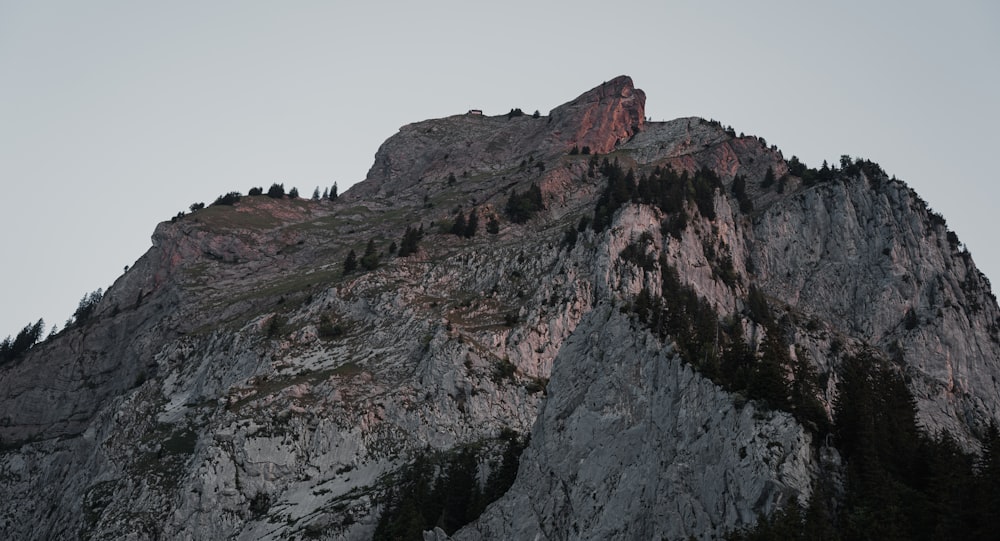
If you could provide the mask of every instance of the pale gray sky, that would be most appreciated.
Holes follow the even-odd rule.
[[[740,132],[759,135],[814,167],[845,154],[870,158],[909,184],[946,218],[987,276],[1000,281],[1000,250],[994,240],[1000,191],[993,162],[1000,146],[1000,9],[995,2],[837,2],[814,8],[801,1],[722,2],[569,2],[507,1],[480,7],[471,2],[106,2],[0,1],[0,248],[0,339],[39,317],[62,326],[84,293],[107,286],[148,249],[155,225],[198,201],[211,202],[218,194],[281,182],[306,194],[337,181],[342,190],[363,178],[379,145],[406,123],[482,108],[488,114],[503,114],[513,107],[544,112],[617,75],[628,74],[647,94],[647,114],[656,121],[691,115],[717,119]]]

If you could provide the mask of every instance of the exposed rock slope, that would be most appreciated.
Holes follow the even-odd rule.
[[[727,392],[694,369],[670,338],[660,339],[630,311],[643,294],[661,295],[661,271],[669,265],[723,319],[745,331],[748,347],[757,348],[769,332],[750,315],[750,289],[762,293],[790,345],[789,356],[814,366],[824,384],[816,396],[829,411],[842,356],[870,345],[898,361],[917,397],[922,421],[929,430],[947,430],[970,449],[987,423],[1000,417],[1000,314],[987,282],[942,222],[911,190],[867,162],[850,163],[816,181],[770,146],[695,117],[654,124],[644,122],[644,93],[620,76],[539,117],[459,115],[407,125],[382,145],[367,178],[332,203],[247,196],[234,206],[213,206],[156,228],[151,249],[108,290],[93,316],[30,350],[24,358],[0,368],[0,492],[8,503],[0,514],[4,538],[367,539],[373,535],[390,474],[417,454],[473,443],[488,449],[504,429],[532,436],[513,487],[455,538],[687,538],[746,525],[790,499],[807,500],[819,470],[838,467],[837,456],[791,415]],[[577,153],[584,148],[641,175],[668,166],[679,172],[711,171],[721,183],[700,200],[682,200],[684,223],[655,205],[626,202],[611,215],[607,227],[579,227],[581,218],[594,216],[608,181],[594,155]],[[536,185],[545,207],[520,224],[507,219],[512,194],[528,193]],[[348,251],[362,256],[369,242],[381,256],[379,268],[344,274]],[[416,253],[403,258],[390,252],[410,226],[425,231]],[[480,226],[472,237],[449,234],[451,223],[475,210]]]

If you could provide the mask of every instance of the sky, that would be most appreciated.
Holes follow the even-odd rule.
[[[515,107],[544,113],[608,79],[627,73],[647,95],[646,114],[655,121],[692,116],[716,119],[742,133],[758,135],[813,167],[847,154],[871,159],[915,189],[955,230],[984,274],[1000,284],[1000,247],[996,241],[1000,187],[993,162],[1000,153],[1000,4],[995,2],[845,1],[814,7],[799,1],[590,1],[424,2],[200,1],[146,2],[0,1],[0,339],[39,319],[62,327],[85,293],[108,286],[150,247],[154,226],[197,202],[209,203],[221,194],[281,182],[307,196],[336,182],[341,191],[363,179],[380,144],[405,124],[482,108],[486,114],[503,114]]]

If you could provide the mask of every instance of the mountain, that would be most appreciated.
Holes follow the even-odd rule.
[[[366,179],[332,201],[258,195],[235,197],[157,225],[151,248],[72,325],[0,367],[0,493],[8,503],[0,514],[0,531],[9,539],[362,539],[413,536],[431,539],[682,539],[721,535],[785,513],[795,503],[863,511],[854,479],[875,433],[851,430],[846,411],[919,423],[921,437],[902,427],[891,456],[943,444],[987,473],[991,427],[1000,416],[1000,313],[990,287],[954,234],[914,191],[870,161],[846,157],[833,167],[809,168],[762,140],[696,117],[649,123],[644,114],[645,94],[623,75],[543,115],[458,115],[406,125],[382,145]],[[837,525],[868,524],[860,511]]]

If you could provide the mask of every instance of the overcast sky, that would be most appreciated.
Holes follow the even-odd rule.
[[[827,2],[825,7],[805,7],[806,2],[588,2],[456,2],[103,2],[0,1],[0,247],[0,339],[41,317],[62,327],[84,293],[106,287],[149,248],[153,227],[197,201],[210,202],[221,193],[280,182],[305,194],[337,182],[342,190],[363,179],[379,145],[406,123],[478,109],[499,115],[514,107],[543,113],[618,74],[628,74],[647,95],[647,115],[658,121],[691,115],[717,119],[738,131],[757,135],[813,166],[846,154],[870,158],[909,184],[950,223],[987,277],[1000,282],[1000,250],[996,241],[1000,192],[994,161],[1000,153],[1000,4],[993,2]]]

